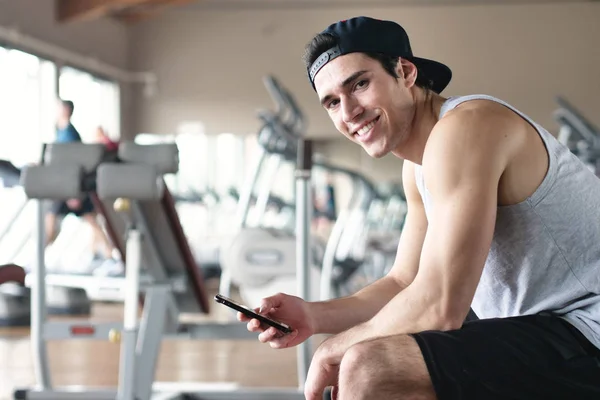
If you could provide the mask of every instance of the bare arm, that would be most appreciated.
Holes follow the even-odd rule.
[[[339,333],[368,320],[374,316],[395,296],[413,281],[417,273],[420,255],[427,228],[427,221],[420,195],[416,186],[414,174],[414,164],[405,160],[403,170],[403,182],[408,208],[406,219],[401,235],[394,264],[389,274],[350,296],[323,302],[310,303],[310,313],[314,319],[317,333]]]

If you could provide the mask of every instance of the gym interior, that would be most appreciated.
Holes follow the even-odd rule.
[[[600,2],[592,0],[91,0],[0,0],[0,266],[0,390],[0,399],[114,399],[187,398],[210,399],[301,399],[310,357],[326,335],[316,335],[300,346],[273,350],[237,319],[236,311],[214,300],[218,293],[250,308],[259,307],[261,299],[281,292],[316,301],[349,296],[386,275],[392,267],[408,210],[402,182],[403,159],[391,153],[376,159],[337,130],[310,83],[301,57],[309,40],[332,23],[361,15],[396,21],[407,30],[414,55],[438,60],[452,68],[452,79],[441,95],[489,94],[515,106],[544,127],[600,176],[600,50]],[[79,140],[59,139],[72,135],[75,127]]]

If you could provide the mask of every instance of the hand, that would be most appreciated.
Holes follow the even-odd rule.
[[[266,326],[256,319],[251,319],[241,313],[236,314],[239,321],[248,322],[247,327],[250,332],[261,332],[258,338],[262,343],[268,343],[273,348],[278,349],[292,347],[297,345],[303,342],[315,333],[314,322],[308,308],[308,303],[301,298],[280,293],[262,300],[261,306],[254,311],[269,318],[289,325],[293,330],[290,334],[285,334],[273,327]]]
[[[74,199],[70,199],[66,202],[68,207],[73,210],[79,210],[77,209],[81,208],[81,200],[76,198],[72,198]]]
[[[338,381],[340,362],[332,358],[328,358],[322,351],[317,350],[312,360],[308,373],[304,389],[304,393],[306,400],[322,400],[325,388],[332,386],[332,391],[331,396],[332,400],[338,400]]]
[[[332,399],[337,400],[338,396],[338,384],[339,368],[343,357],[350,347],[368,337],[363,334],[367,332],[361,324],[359,326],[330,337],[323,341],[316,351],[312,359],[305,385],[305,396],[307,400],[322,400],[324,389],[332,385]]]

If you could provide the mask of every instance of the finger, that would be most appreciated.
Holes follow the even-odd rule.
[[[247,325],[247,329],[252,332],[263,332],[265,329],[258,320],[254,319],[253,319],[249,321]]]
[[[277,329],[273,327],[269,327],[269,328],[265,330],[260,334],[258,339],[263,343],[267,343],[276,338],[280,335],[280,333]]]
[[[248,317],[244,314],[240,312],[237,312],[237,319],[242,322],[246,322],[251,320],[252,319]]]
[[[279,331],[279,335],[278,335],[269,342],[271,348],[277,349],[281,349],[286,348],[292,346],[294,342],[298,335],[298,330],[295,330],[288,334],[284,334]]]
[[[324,391],[326,387],[336,385],[335,377],[331,376],[333,371],[327,369],[313,358],[313,362],[312,362],[307,375],[307,380],[306,380],[304,393],[307,400],[322,400]]]
[[[338,400],[338,396],[339,390],[337,385],[335,386],[333,386],[331,392],[331,400]]]

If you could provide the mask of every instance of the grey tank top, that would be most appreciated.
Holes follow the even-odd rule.
[[[545,145],[549,155],[549,169],[543,181],[531,197],[518,204],[498,207],[494,236],[481,278],[472,303],[472,308],[479,318],[511,317],[546,312],[558,314],[580,330],[596,347],[600,348],[600,180],[575,156],[546,130],[521,112],[503,101],[486,95],[471,95],[449,98],[443,105],[439,117],[463,102],[476,99],[495,101],[509,108],[526,120],[537,130]],[[423,177],[421,166],[415,165],[416,183],[428,215],[431,210],[432,200]]]

